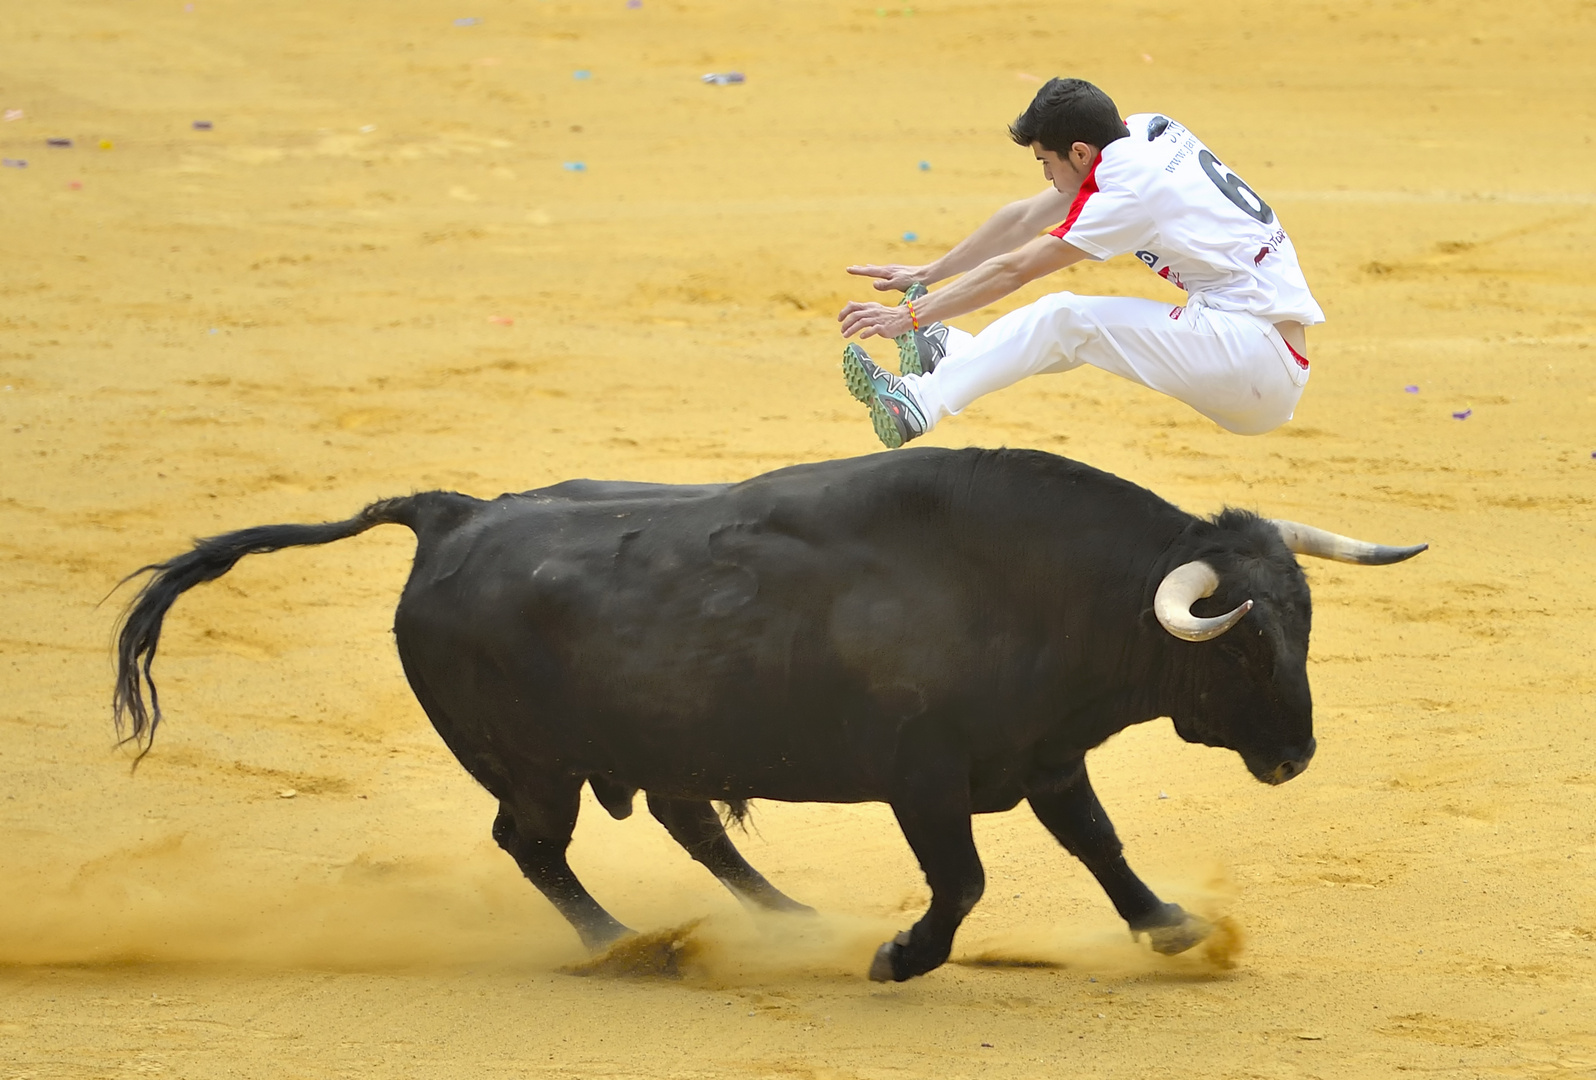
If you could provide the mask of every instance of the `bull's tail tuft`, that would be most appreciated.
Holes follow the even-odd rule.
[[[179,596],[191,588],[224,575],[245,555],[268,553],[290,547],[324,544],[351,537],[381,524],[398,523],[416,529],[421,503],[433,493],[376,501],[345,521],[313,525],[287,524],[258,526],[196,541],[193,550],[166,561],[145,566],[124,578],[122,583],[147,573],[152,574],[123,612],[116,634],[117,675],[113,700],[113,716],[120,744],[131,742],[141,747],[134,766],[149,750],[162,716],[151,669],[166,613]]]

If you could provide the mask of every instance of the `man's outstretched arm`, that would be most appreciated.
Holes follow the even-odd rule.
[[[925,296],[913,305],[921,328],[934,321],[943,321],[983,308],[1038,278],[1065,268],[1089,257],[1084,251],[1050,234],[1037,237],[1015,251],[1000,255],[981,264],[953,285]],[[873,302],[850,302],[839,315],[843,337],[895,337],[911,331],[913,323],[909,310],[903,306],[888,306]]]
[[[1013,251],[1047,227],[1056,224],[1066,216],[1073,198],[1048,187],[1037,195],[1005,205],[968,236],[939,259],[921,266],[897,264],[883,265],[855,265],[847,268],[847,273],[876,279],[873,284],[877,290],[905,290],[913,281],[930,284],[970,270],[1000,255]]]

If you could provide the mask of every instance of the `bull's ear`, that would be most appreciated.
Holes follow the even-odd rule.
[[[1344,536],[1311,526],[1281,519],[1267,519],[1277,530],[1288,549],[1297,554],[1362,565],[1386,565],[1406,560],[1426,550],[1429,544],[1406,546],[1390,546],[1371,543]]]
[[[1225,633],[1251,609],[1253,602],[1250,598],[1225,615],[1207,618],[1192,615],[1190,608],[1196,600],[1214,594],[1219,583],[1217,572],[1206,561],[1196,560],[1176,567],[1164,577],[1155,595],[1154,612],[1161,625],[1175,637],[1192,642],[1206,641]]]

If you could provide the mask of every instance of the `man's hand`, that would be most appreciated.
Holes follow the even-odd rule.
[[[922,327],[972,312],[991,304],[1033,280],[1088,258],[1086,252],[1050,234],[1043,234],[1016,250],[987,261],[963,276],[961,280],[946,288],[932,292],[914,302],[914,310]],[[899,336],[913,329],[913,321],[907,306],[890,307],[874,302],[851,302],[844,307],[838,317],[844,337]],[[881,267],[874,269],[888,270],[905,268]]]
[[[841,333],[846,338],[857,334],[862,338],[877,336],[891,338],[907,333],[913,328],[911,317],[906,306],[888,306],[873,302],[849,302],[837,317],[842,324]]]
[[[874,278],[873,287],[879,291],[893,290],[904,291],[915,282],[926,282],[927,266],[888,265],[856,265],[847,267],[847,274]]]

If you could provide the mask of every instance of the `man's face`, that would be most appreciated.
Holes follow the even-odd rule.
[[[1075,142],[1067,154],[1061,155],[1045,148],[1039,143],[1032,143],[1031,147],[1038,161],[1042,163],[1045,177],[1059,193],[1072,196],[1077,193],[1098,154],[1098,149],[1082,142]]]

